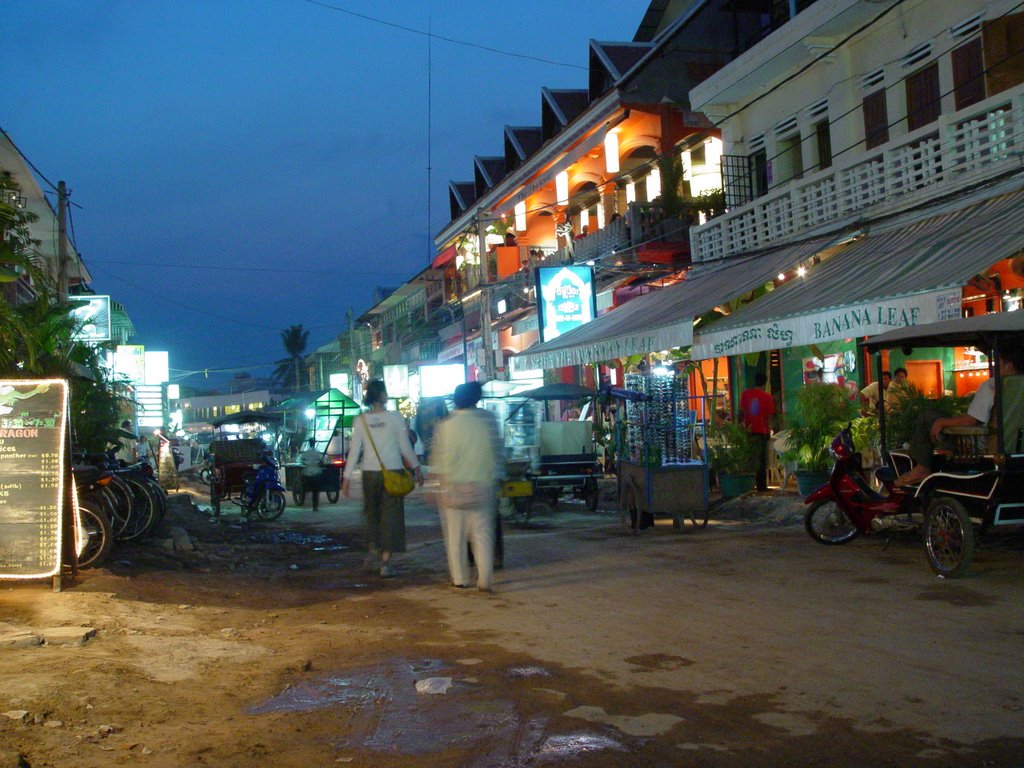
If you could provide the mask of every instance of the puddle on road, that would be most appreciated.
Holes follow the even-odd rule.
[[[561,759],[575,757],[594,751],[610,749],[621,751],[625,751],[624,745],[609,737],[585,733],[578,733],[574,734],[550,736],[544,741],[539,750],[539,755],[544,758],[556,758]]]
[[[342,707],[348,711],[349,719],[338,717],[339,724],[344,723],[346,737],[334,743],[336,749],[362,748],[381,753],[401,755],[421,755],[463,749],[470,758],[469,768],[495,765],[522,766],[569,759],[600,750],[627,750],[622,742],[598,732],[579,731],[566,734],[550,734],[548,715],[522,713],[515,700],[499,687],[497,691],[458,676],[459,670],[441,660],[428,658],[392,658],[380,664],[291,686],[276,696],[248,710],[250,714],[295,713]],[[416,680],[442,675],[453,676],[454,686],[444,695],[419,694],[415,688]],[[519,678],[551,675],[545,668],[524,666],[506,669],[505,676]]]
[[[306,534],[295,531],[258,531],[251,531],[248,537],[250,541],[260,544],[285,544],[303,546],[309,546],[315,549],[321,548],[346,549],[338,541],[325,534]]]

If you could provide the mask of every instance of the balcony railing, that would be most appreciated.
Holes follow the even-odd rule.
[[[937,197],[1010,169],[1020,168],[1024,134],[1024,86],[1018,86],[956,113],[941,116],[939,121],[827,170],[794,180],[745,205],[690,230],[693,261],[706,261],[765,247],[832,224],[836,226],[876,205],[876,213]]]

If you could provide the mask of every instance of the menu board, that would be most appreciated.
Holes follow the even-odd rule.
[[[0,380],[0,578],[41,578],[59,573],[61,562],[61,524],[65,427],[67,416],[67,383],[62,380]]]

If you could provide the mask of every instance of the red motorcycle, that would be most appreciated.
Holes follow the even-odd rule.
[[[830,450],[836,460],[828,482],[810,494],[804,501],[811,506],[804,515],[805,528],[812,538],[821,543],[830,545],[845,544],[861,534],[918,530],[921,525],[921,516],[912,514],[915,507],[913,489],[907,491],[894,485],[896,474],[888,465],[877,470],[875,476],[881,484],[882,492],[876,491],[863,476],[861,469],[861,458],[854,446],[849,424],[833,440]]]

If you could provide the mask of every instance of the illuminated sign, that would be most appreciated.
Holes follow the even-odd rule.
[[[450,395],[454,392],[455,387],[465,382],[465,367],[461,364],[446,364],[444,365],[427,365],[419,367],[420,379],[420,391],[422,397],[434,397]]]
[[[141,345],[118,345],[115,352],[114,361],[115,374],[125,377],[132,384],[143,384],[145,380],[145,348]]]
[[[585,266],[565,266],[561,267],[541,267],[536,270],[539,324],[541,342],[553,340],[570,330],[593,320],[596,314],[595,294],[593,284],[593,269]]]
[[[168,352],[164,351],[144,351],[144,379],[143,383],[147,385],[157,385],[165,383],[169,380],[169,365]]]
[[[43,578],[59,573],[61,565],[63,504],[64,494],[65,430],[67,422],[67,383],[62,380],[0,380],[0,578]]]
[[[387,365],[383,366],[383,374],[385,384],[389,397],[396,398],[403,398],[409,396],[409,376],[408,365]]]
[[[351,390],[350,377],[349,373],[333,373],[329,375],[329,384],[330,388],[335,389],[351,397],[353,394]]]
[[[89,343],[95,343],[109,341],[111,337],[110,296],[82,296],[69,298],[69,301],[75,305],[70,312],[75,321],[73,336],[76,340]]]

